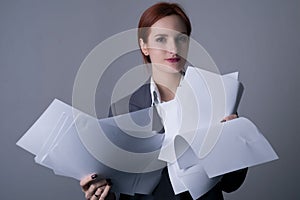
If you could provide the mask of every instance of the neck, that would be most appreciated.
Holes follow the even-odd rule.
[[[174,99],[177,88],[179,86],[181,78],[181,73],[170,73],[159,71],[155,71],[155,69],[152,70],[152,75],[153,79],[157,86],[160,93],[161,99],[164,101],[169,101],[173,99]]]

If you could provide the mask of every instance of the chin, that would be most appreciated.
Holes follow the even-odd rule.
[[[173,65],[169,66],[170,71],[173,71],[174,73],[178,73],[182,71],[183,69],[184,71],[184,65],[180,64],[181,65]]]
[[[180,73],[183,69],[184,71],[184,65],[178,63],[176,64],[171,64],[167,63],[169,64],[159,65],[155,65],[155,68],[159,71],[163,72],[164,73],[169,73],[173,74]]]

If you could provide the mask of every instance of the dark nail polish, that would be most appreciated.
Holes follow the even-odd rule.
[[[91,177],[93,180],[97,178],[99,176],[97,174],[93,174]]]
[[[221,121],[221,123],[226,122],[225,118],[224,120]]]
[[[112,184],[113,186],[111,179],[106,179],[107,185],[111,186]]]

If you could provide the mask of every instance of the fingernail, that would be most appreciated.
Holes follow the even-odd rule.
[[[225,120],[224,118],[221,122],[222,123],[227,121]]]
[[[111,179],[106,179],[107,185],[111,186],[112,185],[114,184],[112,182]]]
[[[93,174],[91,177],[93,180],[97,178],[99,176],[97,174]]]

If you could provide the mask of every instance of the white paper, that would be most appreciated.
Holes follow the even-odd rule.
[[[161,111],[166,134],[162,150],[158,158],[171,164],[177,160],[174,145],[175,138],[179,135],[183,137],[187,141],[186,146],[178,146],[177,149],[187,149],[189,145],[193,145],[197,155],[203,157],[214,147],[215,143],[220,136],[221,132],[218,126],[213,127],[212,124],[219,123],[224,117],[236,112],[243,88],[241,84],[234,78],[237,78],[237,73],[226,74],[222,76],[217,74],[196,68],[188,67],[185,77],[180,86],[177,90],[175,99],[169,102],[160,104],[158,105]],[[213,90],[217,90],[219,94],[215,91],[215,95]],[[190,166],[192,166],[193,162],[190,162]],[[209,134],[209,138],[205,137]]]
[[[118,193],[122,193],[132,195],[135,193],[150,194],[159,182],[162,169],[166,166],[166,163],[157,159],[164,136],[164,134],[158,134],[152,130],[152,126],[153,108],[146,109],[136,112],[100,120],[83,113],[58,100],[54,100],[52,103],[37,121],[21,139],[16,144],[36,155],[35,160],[36,162],[53,170],[55,174],[74,178],[79,180],[88,174],[97,173],[104,178],[110,178],[114,183],[112,190]],[[134,119],[133,126],[123,127],[127,124]],[[52,126],[46,124],[48,120]],[[141,132],[141,137],[136,133]],[[43,127],[50,128],[47,130]],[[44,135],[41,138],[40,134]]]
[[[213,149],[208,156],[203,159],[205,171],[206,171],[209,177],[213,177],[218,176],[223,174],[241,169],[246,167],[250,167],[256,165],[278,159],[278,157],[268,142],[253,123],[249,120],[245,118],[241,117],[236,119],[225,122],[224,125],[221,136],[218,141],[216,145]]]
[[[208,191],[218,182],[223,174],[247,167],[267,162],[278,158],[275,152],[266,140],[259,132],[253,123],[244,118],[235,119],[225,123],[220,122],[224,117],[236,112],[243,90],[243,86],[237,81],[238,73],[227,74],[223,76],[199,69],[189,67],[180,87],[178,87],[175,99],[166,103],[160,104],[161,116],[163,119],[166,136],[160,153],[159,158],[169,163],[168,165],[171,182],[176,193],[188,190],[194,199],[198,198]],[[181,180],[177,183],[171,180]]]
[[[173,162],[175,163],[168,163],[168,172],[170,179],[170,181],[172,185],[173,190],[176,195],[186,191],[188,191],[188,189],[184,184],[180,178],[179,178],[177,174],[177,170],[179,170],[179,167],[177,162]]]
[[[17,143],[20,146],[31,153],[36,155],[40,150],[45,141],[49,136],[49,131],[53,130],[53,129],[56,125],[62,114],[65,113],[69,116],[72,116],[72,107],[71,107],[60,101],[56,99],[55,99],[42,115],[39,118]]]
[[[217,184],[221,178],[221,176],[219,177],[209,178],[203,167],[201,163],[198,164],[184,170],[178,168],[176,169],[177,175],[188,190],[191,195],[193,199],[197,199],[203,195],[207,192]]]
[[[177,90],[175,99],[171,101],[157,105],[158,110],[164,124],[165,134],[159,134],[153,130],[153,124],[156,108],[154,107],[114,117],[99,120],[80,111],[58,100],[54,100],[41,116],[16,144],[35,155],[36,162],[53,170],[55,174],[74,178],[79,180],[89,173],[97,173],[104,178],[111,178],[114,183],[112,190],[116,192],[132,195],[136,193],[150,194],[159,182],[162,169],[167,165],[171,182],[176,195],[187,190],[195,200],[208,191],[219,181],[223,174],[243,168],[261,164],[278,158],[271,146],[252,122],[245,118],[234,119],[224,123],[220,123],[222,118],[236,112],[243,89],[242,85],[237,81],[238,73],[219,75],[204,70],[188,67],[184,80]]]

